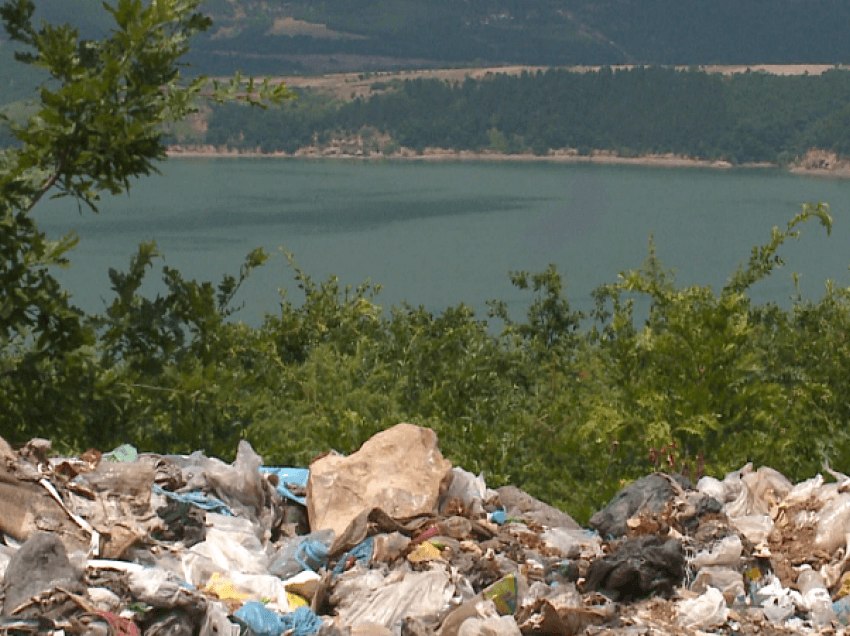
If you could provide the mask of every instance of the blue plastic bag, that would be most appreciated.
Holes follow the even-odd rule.
[[[299,607],[294,611],[282,616],[255,601],[249,601],[233,614],[234,619],[244,626],[255,636],[278,636],[288,630],[293,630],[293,636],[310,636],[316,633],[322,624],[321,619],[308,607]]]

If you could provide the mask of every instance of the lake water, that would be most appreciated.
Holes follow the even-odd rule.
[[[289,288],[289,299],[301,301],[280,247],[292,253],[305,271],[319,281],[332,274],[355,286],[367,279],[384,286],[377,303],[386,307],[405,301],[436,312],[464,301],[484,317],[486,299],[503,299],[518,313],[530,297],[509,285],[509,270],[537,271],[554,262],[567,279],[567,295],[575,309],[590,309],[592,289],[643,263],[651,233],[663,265],[676,269],[679,283],[722,287],[737,265],[747,260],[754,244],[767,242],[772,226],[784,227],[805,201],[828,201],[835,224],[831,238],[814,222],[804,226],[803,239],[785,246],[786,267],[752,290],[755,300],[785,302],[793,292],[790,272],[801,272],[804,295],[819,298],[826,278],[850,285],[850,181],[794,175],[771,169],[726,170],[522,162],[373,162],[255,158],[180,158],[162,163],[163,175],[137,181],[129,196],[104,198],[99,215],[78,212],[75,202],[60,200],[39,204],[36,218],[51,237],[76,229],[82,240],[72,255],[73,268],[58,274],[83,309],[99,312],[110,298],[108,268],[125,269],[139,242],[155,239],[168,264],[190,277],[217,282],[225,272],[236,274],[247,252],[260,245],[277,254],[247,282],[237,298],[247,305],[239,317],[253,325],[278,308],[278,288]],[[148,278],[158,281],[159,267]]]

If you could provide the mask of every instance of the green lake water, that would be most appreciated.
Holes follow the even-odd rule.
[[[752,290],[758,302],[775,301],[785,304],[794,290],[790,273],[800,271],[804,295],[819,298],[826,277],[850,286],[850,181],[794,175],[771,169],[714,169],[507,162],[373,162],[255,158],[170,159],[161,166],[163,174],[137,181],[128,196],[103,198],[100,215],[78,211],[74,201],[58,200],[39,205],[35,214],[51,238],[75,229],[82,240],[71,256],[73,267],[58,274],[83,309],[98,312],[111,297],[107,271],[125,268],[139,241],[155,240],[165,256],[163,263],[179,269],[184,275],[218,282],[224,273],[236,273],[247,252],[260,245],[277,254],[243,288],[236,300],[246,303],[240,319],[253,324],[278,307],[278,288],[287,288],[289,299],[301,300],[279,248],[292,252],[301,266],[318,281],[334,273],[342,282],[356,285],[368,279],[384,287],[376,302],[386,307],[404,301],[436,312],[463,301],[484,316],[486,299],[504,299],[519,313],[529,297],[509,285],[509,270],[540,270],[554,262],[566,277],[568,297],[575,308],[590,309],[592,289],[643,263],[651,233],[662,264],[676,270],[679,283],[721,287],[755,244],[768,241],[772,226],[784,226],[806,201],[828,201],[835,224],[831,238],[814,222],[804,226],[803,238],[782,250],[787,266]],[[154,268],[147,289],[155,294],[160,269]]]

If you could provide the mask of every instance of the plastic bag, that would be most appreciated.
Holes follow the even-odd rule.
[[[805,605],[810,613],[810,617],[814,625],[819,626],[829,625],[836,617],[836,613],[833,609],[830,595],[820,574],[808,566],[804,566],[798,576],[797,583]]]
[[[208,602],[204,621],[199,632],[199,636],[240,636],[240,626],[229,621],[227,608],[223,603],[217,602]]]
[[[331,528],[288,539],[274,555],[268,568],[269,572],[285,579],[305,570],[317,571],[326,565],[330,548],[334,541],[334,532]]]
[[[768,584],[758,590],[757,596],[764,599],[761,603],[766,617],[772,622],[777,623],[781,623],[795,614],[797,605],[803,607],[804,603],[801,593],[783,587],[779,579],[773,576]]]
[[[818,475],[795,485],[784,498],[783,503],[786,507],[805,502],[817,495],[824,484],[824,480],[822,475]]]
[[[244,605],[232,615],[241,624],[245,626],[256,636],[278,636],[292,629],[291,636],[309,636],[317,632],[322,624],[321,619],[307,607],[300,607],[292,612],[282,616],[264,606],[260,603],[252,601]]]
[[[723,482],[713,477],[707,476],[703,476],[698,482],[696,486],[697,490],[702,493],[715,499],[722,504],[725,503],[726,491]]]
[[[129,571],[127,575],[128,587],[135,600],[159,608],[170,608],[187,604],[193,595],[197,594],[171,573],[159,568],[141,568],[143,569]]]
[[[818,523],[813,544],[814,548],[822,550],[831,555],[844,544],[846,531],[850,524],[850,494],[843,493],[829,501],[818,513]]]
[[[772,518],[767,515],[746,515],[744,516],[732,517],[728,520],[732,526],[749,541],[755,545],[765,542],[774,525]]]
[[[695,629],[709,629],[713,627],[718,627],[724,624],[728,618],[728,610],[724,596],[718,588],[708,587],[705,593],[694,599],[683,600],[677,604],[678,621],[680,625]]]
[[[401,556],[403,552],[407,549],[410,543],[410,539],[399,532],[395,532],[388,534],[381,534],[374,536],[374,545],[372,557],[372,561],[380,561],[390,563]]]
[[[340,575],[330,599],[344,625],[352,626],[363,623],[377,623],[399,633],[402,619],[409,616],[428,618],[435,616],[445,609],[455,594],[455,586],[446,572],[441,570],[418,572],[395,571],[386,577],[377,570],[363,572],[358,568]]]
[[[247,519],[228,517],[208,512],[207,518],[212,527],[207,530],[205,541],[196,544],[183,553],[182,564],[185,579],[198,587],[206,583],[211,573],[215,571],[227,574],[234,571],[253,574],[268,574],[268,558],[262,544],[256,535],[253,524]]]
[[[722,593],[727,603],[731,604],[737,597],[745,595],[745,589],[743,575],[739,572],[727,567],[705,567],[700,570],[691,585],[690,590],[701,594],[707,591],[710,587],[719,589]]]
[[[459,467],[452,467],[452,479],[447,491],[440,501],[440,511],[444,513],[459,502],[464,512],[474,519],[484,516],[483,502],[496,497],[498,493],[487,488],[482,473],[477,476]],[[458,512],[456,509],[451,512]]]
[[[729,517],[733,517],[749,515],[753,514],[753,495],[742,479],[742,474],[747,474],[752,471],[752,463],[749,463],[737,471],[733,471],[727,474],[722,482],[725,494],[724,499],[726,503],[724,507],[724,513]]]
[[[598,534],[582,529],[560,528],[550,528],[542,533],[541,538],[547,546],[556,550],[565,558],[581,558],[592,559],[602,554],[602,543],[601,538]]]
[[[791,490],[793,485],[787,478],[773,468],[762,466],[757,471],[742,475],[742,480],[753,495],[753,510],[751,514],[760,514],[765,515],[770,513],[772,509],[775,509]]]
[[[457,632],[457,636],[520,636],[521,632],[512,616],[499,616],[492,601],[483,601],[476,604],[477,616],[471,617],[463,622]]]
[[[701,551],[691,560],[690,564],[694,569],[699,570],[705,567],[729,567],[733,568],[737,567],[740,561],[743,550],[743,545],[739,536],[732,535],[725,538],[713,546],[710,551]]]

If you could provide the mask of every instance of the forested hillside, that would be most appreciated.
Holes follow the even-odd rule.
[[[421,79],[374,84],[384,91],[345,103],[309,93],[277,110],[260,114],[233,104],[213,111],[206,137],[208,144],[291,153],[304,146],[321,146],[336,138],[357,139],[364,152],[394,153],[401,146],[421,151],[427,147],[494,152],[547,154],[550,149],[577,149],[581,155],[600,148],[626,156],[667,153],[734,163],[765,162],[787,163],[814,147],[850,156],[850,72],[836,69],[819,76],[781,76],[758,73],[723,75],[654,67],[581,73],[558,70],[514,76],[496,74],[488,79],[455,83]]]
[[[850,60],[850,41],[845,32],[850,20],[850,3],[839,0],[689,0],[521,0],[326,0],[320,3],[297,0],[207,0],[201,9],[215,21],[215,29],[197,35],[186,58],[200,74],[228,75],[237,70],[257,74],[285,74],[461,65],[489,66],[507,64],[554,66],[581,64],[834,64]],[[53,22],[71,22],[85,38],[100,37],[108,28],[109,20],[98,0],[45,0],[38,2],[37,15]],[[0,70],[0,103],[9,101],[8,86]]]

